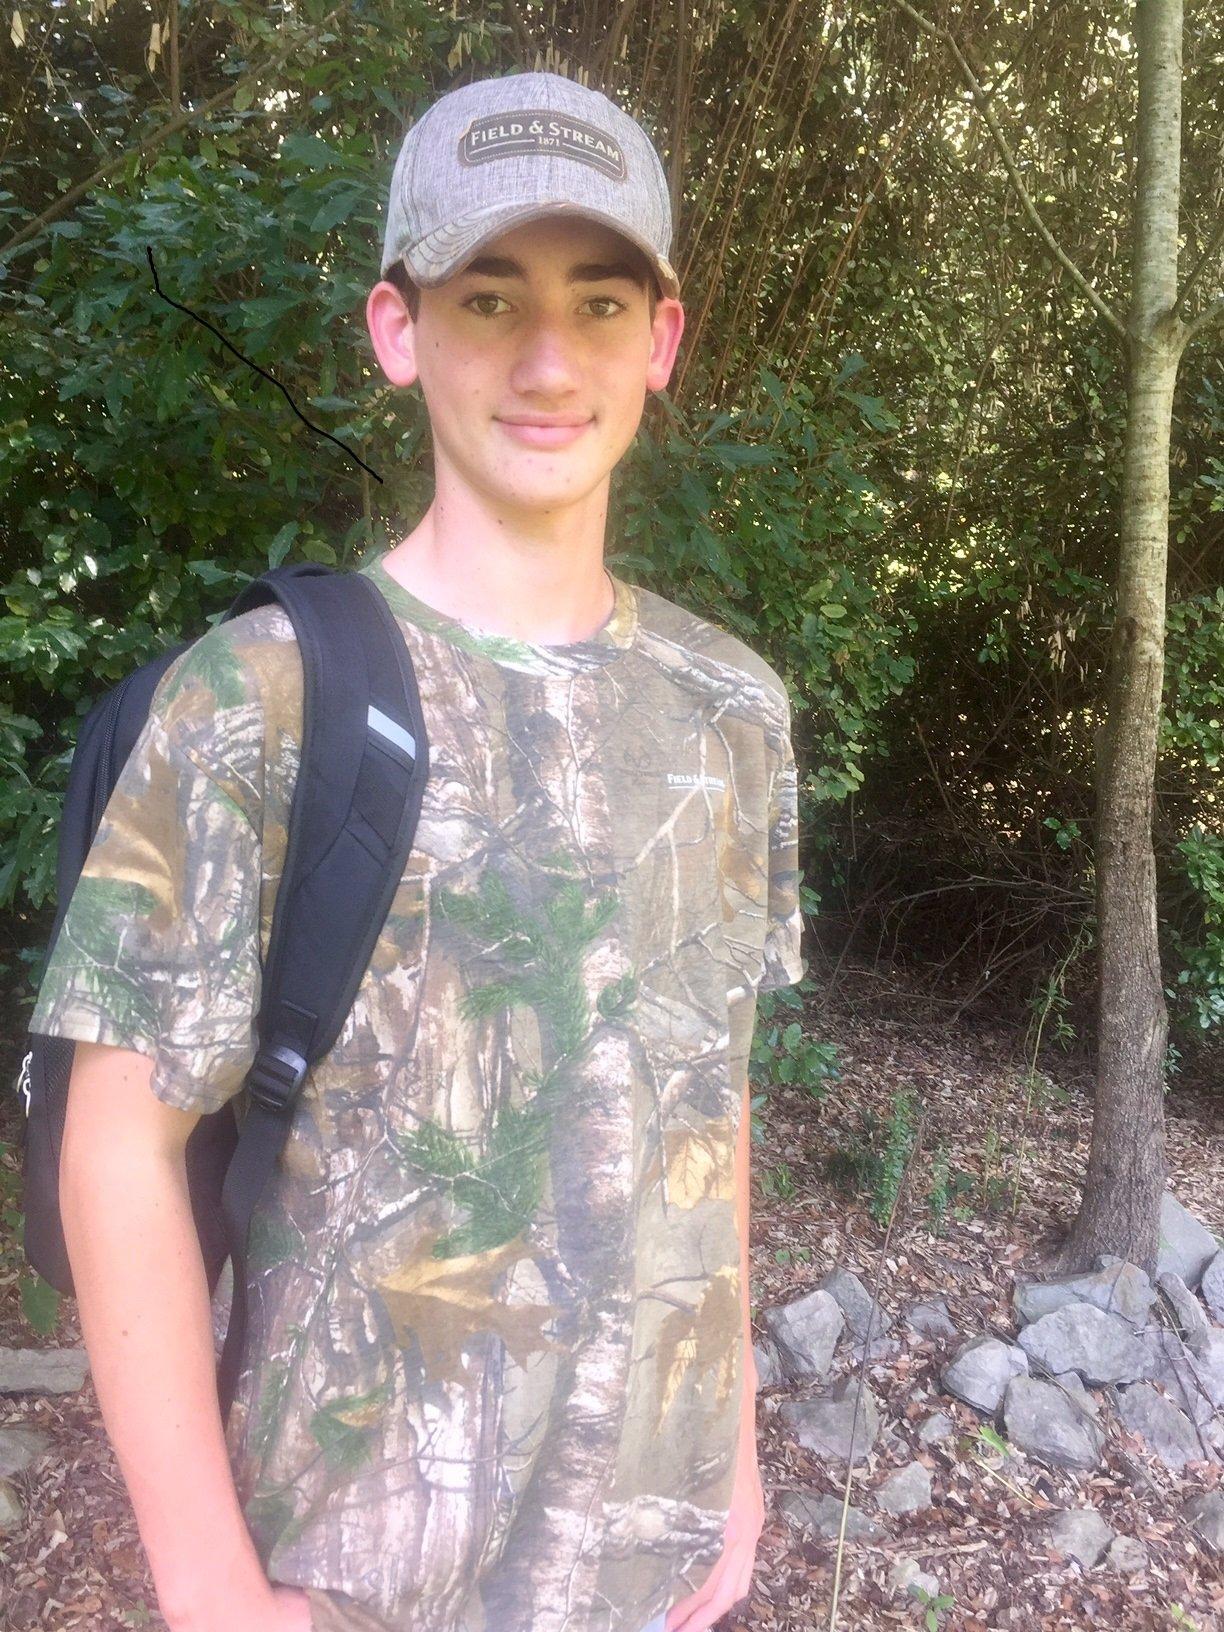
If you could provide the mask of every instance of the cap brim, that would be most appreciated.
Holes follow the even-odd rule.
[[[608,226],[640,249],[651,266],[666,296],[679,298],[678,278],[672,266],[652,245],[615,216],[569,201],[514,202],[473,212],[435,230],[403,250],[403,258],[415,282],[429,288],[452,278],[483,246],[512,227],[556,213],[575,214]]]

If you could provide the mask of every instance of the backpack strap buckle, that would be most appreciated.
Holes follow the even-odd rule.
[[[246,1085],[252,1098],[269,1110],[284,1112],[294,1099],[308,1068],[308,1063],[304,1057],[287,1047],[272,1047],[259,1049],[246,1078]]]

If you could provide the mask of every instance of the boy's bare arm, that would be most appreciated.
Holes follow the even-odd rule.
[[[190,1206],[183,1150],[199,1115],[163,1104],[150,1089],[152,1061],[140,1053],[107,1045],[77,1043],[61,1155],[60,1201],[80,1320],[102,1415],[132,1501],[163,1613],[172,1628],[211,1628],[228,1612],[230,1626],[309,1627],[307,1600],[295,1591],[292,1616],[285,1589],[271,1588],[258,1557],[235,1491],[220,1414],[207,1277]]]

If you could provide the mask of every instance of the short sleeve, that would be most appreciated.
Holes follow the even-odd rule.
[[[229,652],[207,634],[162,678],[143,729],[112,792],[51,953],[30,1026],[36,1032],[129,1048],[153,1058],[152,1091],[167,1104],[204,1114],[221,1108],[241,1086],[254,1053],[260,976],[261,843],[248,798],[250,778],[234,765],[231,739],[251,738],[252,711]]]
[[[807,965],[800,952],[802,925],[799,898],[797,771],[791,743],[788,706],[786,728],[782,738],[782,755],[772,777],[769,800],[769,868],[767,922],[759,990],[768,990],[798,982],[805,974]]]

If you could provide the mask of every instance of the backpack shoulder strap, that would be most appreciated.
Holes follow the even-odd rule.
[[[232,616],[275,600],[292,621],[304,675],[300,765],[293,796],[284,866],[277,891],[257,1021],[257,1053],[246,1080],[248,1103],[222,1192],[222,1210],[234,1268],[234,1297],[218,1378],[222,1412],[226,1418],[238,1378],[246,1323],[246,1254],[250,1219],[282,1149],[305,1073],[333,1046],[351,1007],[410,853],[428,772],[428,741],[415,675],[403,633],[377,587],[363,574],[300,566],[271,570],[246,588],[226,615]]]

